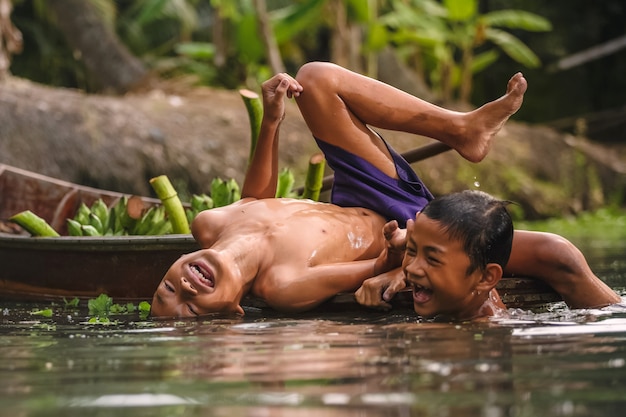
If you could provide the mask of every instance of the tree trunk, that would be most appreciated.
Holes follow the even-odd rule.
[[[274,74],[285,72],[285,69],[280,52],[277,45],[267,11],[266,0],[254,0],[254,4],[257,15],[257,19],[259,26],[259,32],[265,47],[270,67]]]
[[[335,18],[335,24],[332,29],[331,46],[331,61],[341,66],[352,69],[349,62],[349,51],[350,32],[348,26],[348,22],[346,6],[342,0],[333,0],[330,4],[331,12]]]
[[[118,93],[125,93],[148,82],[149,76],[148,72],[141,61],[130,53],[126,47],[121,43],[114,32],[104,21],[90,1],[80,0],[50,0],[46,3],[55,17],[59,28],[70,46],[77,52],[96,82],[103,91]]]
[[[223,68],[227,60],[227,43],[225,35],[225,30],[226,24],[219,7],[215,6],[213,9],[213,14],[212,37],[215,48],[215,55],[213,61],[214,65],[218,68]]]
[[[12,4],[10,0],[0,0],[0,78],[7,73],[11,62],[11,55],[21,52],[23,44],[21,32],[12,24],[10,17],[12,9]]]

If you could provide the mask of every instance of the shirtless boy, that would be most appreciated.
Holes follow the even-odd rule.
[[[256,151],[243,184],[241,200],[229,206],[201,212],[192,224],[192,233],[203,249],[182,257],[171,266],[155,292],[152,304],[152,316],[193,316],[216,312],[244,313],[239,302],[247,293],[262,298],[270,307],[285,311],[302,311],[312,308],[338,293],[357,290],[363,282],[399,265],[398,254],[387,256],[387,244],[381,231],[388,220],[395,220],[403,227],[406,220],[413,218],[433,197],[407,163],[368,126],[397,130],[431,137],[447,144],[468,160],[478,163],[488,152],[493,138],[505,122],[521,106],[527,83],[521,74],[513,75],[504,96],[471,112],[461,113],[440,108],[373,79],[365,77],[332,64],[319,62],[304,65],[295,78],[280,73],[262,84],[264,114]],[[335,173],[332,204],[290,199],[275,199],[278,168],[277,156],[279,127],[284,118],[284,97],[295,97],[304,119]],[[515,231],[513,253],[506,272],[535,276],[559,284],[574,305],[605,305],[615,301],[613,292],[591,273],[580,253],[568,242],[551,235]],[[585,296],[569,288],[580,281],[585,282]],[[377,289],[380,299],[383,287]]]
[[[403,273],[395,276],[412,286],[414,310],[419,316],[428,318],[439,317],[454,321],[475,320],[503,314],[507,311],[495,287],[501,278],[510,256],[514,233],[512,221],[506,209],[507,202],[500,201],[483,192],[477,191],[464,191],[443,196],[432,201],[412,220],[407,221],[406,236],[394,236],[395,244],[406,247],[402,268]],[[367,282],[357,293],[357,300],[363,296],[363,289],[367,287]],[[396,229],[395,234],[401,234],[400,229]]]

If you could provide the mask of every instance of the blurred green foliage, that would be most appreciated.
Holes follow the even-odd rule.
[[[588,240],[599,239],[610,241],[622,241],[626,240],[626,209],[610,206],[598,210],[594,212],[584,212],[574,217],[572,216],[536,221],[515,221],[515,228],[518,229],[551,232],[576,240],[584,239]]]
[[[388,46],[396,47],[406,59],[421,62],[417,70],[445,100],[451,98],[452,91],[462,86],[461,99],[467,99],[470,85],[467,80],[497,60],[501,51],[523,65],[534,68],[540,64],[537,56],[515,36],[503,29],[545,31],[550,29],[550,22],[539,16],[518,10],[506,10],[480,14],[477,0],[447,0],[440,2],[433,0],[344,0],[347,27],[357,27],[364,35],[363,45],[358,46],[362,59]],[[193,75],[198,83],[233,88],[246,84],[258,84],[270,75],[265,47],[259,35],[257,14],[252,0],[119,0],[88,0],[95,6],[105,22],[112,27],[128,49],[163,77]],[[76,54],[65,45],[44,0],[16,0],[12,19],[25,37],[25,49],[22,55],[14,57],[12,73],[48,84],[90,89],[89,77]],[[337,5],[337,0],[303,0],[293,1],[267,0],[268,12],[275,37],[286,67],[293,70],[308,60],[329,59],[332,46],[331,34],[336,24],[332,11]],[[489,49],[475,53],[477,49],[488,44]]]
[[[390,45],[441,98],[459,98],[481,103],[501,95],[502,86],[512,73],[524,68],[527,77],[541,94],[529,95],[517,118],[534,121],[552,120],[559,117],[624,105],[623,90],[626,79],[620,75],[626,71],[626,50],[587,65],[564,72],[551,72],[552,64],[559,59],[622,35],[626,4],[621,0],[594,1],[570,0],[565,8],[562,3],[528,0],[265,0],[274,34],[287,71],[293,72],[305,61],[331,59],[334,32],[338,29],[334,9],[339,3],[345,7],[347,28],[357,28],[364,36],[354,41],[362,62],[369,62],[377,51]],[[112,27],[125,45],[154,71],[164,77],[193,76],[197,83],[230,88],[248,87],[255,88],[271,74],[259,32],[253,0],[86,0],[94,4],[105,22]],[[12,74],[46,84],[91,90],[94,86],[77,53],[69,49],[49,12],[47,0],[14,0],[12,19],[24,36],[24,52],[13,57]],[[483,70],[489,67],[488,76]]]

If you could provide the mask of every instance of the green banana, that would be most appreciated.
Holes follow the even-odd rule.
[[[94,226],[87,224],[86,225],[82,225],[81,228],[83,236],[101,236],[101,235],[97,229]]]
[[[85,203],[81,203],[74,218],[74,220],[75,220],[81,224],[89,224],[89,216],[90,212],[91,212],[89,208]]]
[[[155,224],[154,223],[147,234],[149,235],[153,235],[157,236],[160,235],[171,234],[172,232],[172,224],[166,217],[159,222]]]
[[[155,212],[155,207],[153,206],[148,209],[141,218],[137,222],[133,228],[132,232],[129,234],[136,235],[145,235],[148,230],[149,230],[151,223],[152,218]]]
[[[98,233],[99,235],[103,235],[104,233],[103,227],[104,229],[104,227],[100,218],[100,217],[93,212],[91,212],[89,218],[89,222],[88,224],[94,227]]]
[[[98,217],[100,221],[101,229],[97,229],[103,234],[107,231],[109,224],[109,209],[102,199],[97,199],[93,204],[91,208],[91,213]]]
[[[232,179],[225,181],[220,178],[214,178],[211,184],[211,197],[215,207],[222,207],[233,203],[241,198],[240,188],[235,179]]]
[[[191,208],[193,211],[198,212],[209,209],[213,208],[213,199],[209,196],[205,194],[197,195],[199,194],[193,194],[191,202]]]
[[[73,219],[67,219],[67,222],[68,232],[70,236],[83,236],[83,233],[81,227],[81,223]]]
[[[122,221],[124,215],[126,211],[126,207],[127,197],[125,196],[117,200],[116,204],[111,207],[110,211],[108,227],[112,235],[121,235],[124,231],[124,227]]]
[[[138,220],[130,216],[127,209],[128,205],[129,197],[127,196],[123,196],[118,203],[119,203],[120,207],[119,220],[121,229],[124,231],[124,234],[132,234],[131,231],[135,229]]]

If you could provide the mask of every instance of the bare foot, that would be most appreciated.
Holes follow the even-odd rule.
[[[463,140],[453,148],[462,156],[466,159],[472,162],[480,162],[489,152],[493,139],[508,119],[512,115],[521,107],[524,94],[527,88],[527,81],[519,71],[508,82],[506,94],[494,101],[488,103],[475,110],[465,114],[467,130]]]

